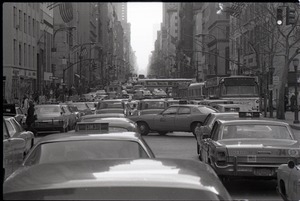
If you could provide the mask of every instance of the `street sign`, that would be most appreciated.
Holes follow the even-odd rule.
[[[279,76],[273,76],[273,85],[278,85],[279,83]]]
[[[58,77],[53,76],[49,76],[49,79],[56,80],[58,80]]]

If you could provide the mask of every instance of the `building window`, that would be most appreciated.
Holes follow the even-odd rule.
[[[16,28],[17,22],[17,9],[14,5],[13,10],[13,16],[14,14],[13,19],[13,24],[14,28]]]
[[[24,67],[28,66],[27,65],[27,55],[26,48],[26,44],[25,42],[23,47],[24,51]]]
[[[28,16],[28,33],[31,37],[31,18],[32,17]]]
[[[21,32],[22,30],[22,12],[23,11],[19,10],[19,28]]]
[[[31,47],[32,46],[28,45],[28,67],[31,68]]]
[[[14,38],[13,43],[13,52],[14,56],[13,54],[14,60],[14,65],[18,64],[17,63],[17,51],[16,53],[17,49],[17,42]]]
[[[19,47],[19,64],[21,67],[22,63],[22,46],[20,42]]]
[[[27,16],[25,12],[24,15],[24,33],[27,33]]]
[[[35,70],[35,63],[36,65],[35,60],[35,47],[33,47],[32,54],[32,59],[33,63],[32,66]]]
[[[35,30],[36,32],[35,27],[35,19],[32,19],[32,27],[33,25],[32,32],[32,36],[35,37]]]
[[[36,21],[36,35],[39,40],[39,29],[40,31],[39,27],[39,23],[40,22]]]

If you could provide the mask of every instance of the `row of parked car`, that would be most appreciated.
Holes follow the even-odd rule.
[[[126,116],[125,107],[130,100],[104,100],[99,102],[95,110],[97,114],[87,114],[81,117],[74,130],[64,134],[50,135],[43,138],[30,150],[18,171],[4,182],[4,199],[26,198],[31,199],[96,199],[104,200],[115,199],[166,199],[170,200],[177,199],[232,200],[230,196],[218,178],[226,180],[235,177],[245,177],[278,178],[278,190],[285,199],[296,200],[300,197],[299,180],[300,146],[288,124],[277,121],[271,121],[260,117],[260,113],[250,112],[232,112],[222,113],[211,106],[195,104],[188,104],[184,101],[166,104],[166,108],[152,108],[152,104],[163,107],[159,99],[157,105],[148,100],[138,101],[138,114]],[[197,141],[197,152],[201,162],[177,159],[157,159],[141,135],[146,135],[150,132],[158,132],[161,136],[173,131],[182,131],[193,132]],[[140,112],[151,108],[156,111],[152,114]]]

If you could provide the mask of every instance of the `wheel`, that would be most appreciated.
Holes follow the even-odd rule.
[[[169,132],[162,131],[160,131],[158,132],[160,136],[164,136]]]
[[[149,133],[149,128],[147,124],[148,123],[142,122],[138,122],[138,128],[142,136],[143,135],[148,135]]]

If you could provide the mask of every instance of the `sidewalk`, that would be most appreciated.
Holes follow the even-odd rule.
[[[283,120],[277,119],[277,120],[285,122],[289,124],[293,129],[300,130],[300,123],[298,124],[294,124],[294,112],[288,111],[285,114],[285,120]],[[273,119],[276,119],[276,111],[273,111]],[[269,118],[270,115],[268,111],[267,113],[267,117],[265,118]],[[264,112],[262,112],[263,117],[264,116]],[[300,112],[299,113],[300,115]]]

